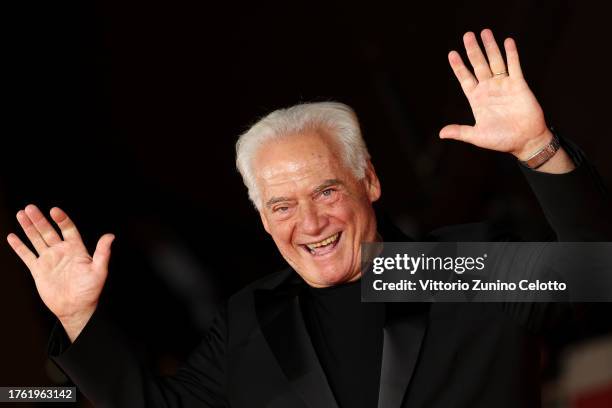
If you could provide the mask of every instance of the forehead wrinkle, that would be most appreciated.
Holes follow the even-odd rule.
[[[286,175],[292,179],[292,175],[296,175],[304,171],[309,172],[308,167],[319,167],[322,165],[312,164],[310,163],[314,160],[308,160],[307,164],[303,162],[297,162],[293,160],[285,160],[281,161],[277,161],[271,165],[264,165],[259,172],[260,178],[268,180]]]
[[[321,166],[316,169],[316,170],[288,172],[274,172],[268,173],[267,177],[263,176],[259,178],[260,182],[259,181],[260,188],[265,197],[272,190],[276,190],[279,194],[279,196],[272,196],[268,202],[273,200],[274,202],[283,201],[288,201],[292,199],[291,197],[295,192],[305,188],[309,188],[313,185],[313,179],[315,183],[320,183]],[[328,172],[323,173],[327,174]]]
[[[281,138],[277,140],[271,141],[261,147],[257,153],[254,162],[268,162],[272,162],[275,167],[283,167],[287,171],[297,171],[302,167],[306,167],[314,161],[324,161],[328,164],[332,165],[337,162],[343,162],[337,147],[333,141],[321,134],[315,132],[313,133],[304,133],[295,137]],[[263,165],[264,172],[268,171],[266,168],[271,166]]]
[[[266,201],[266,196],[270,196],[270,190],[274,190],[275,195],[286,197],[303,188],[312,189],[314,184],[333,179],[339,179],[344,170],[344,163],[336,147],[322,135],[314,134],[305,134],[304,137],[298,137],[294,139],[282,139],[261,148],[254,159],[253,166],[254,174],[261,194],[262,204]]]
[[[293,184],[297,185],[312,179],[319,183],[321,179],[330,179],[337,178],[335,171],[337,162],[330,157],[320,157],[308,157],[297,160],[276,160],[271,164],[262,166],[257,173],[260,184],[264,187],[272,187],[284,184]]]

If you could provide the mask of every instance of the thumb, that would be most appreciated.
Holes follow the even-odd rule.
[[[115,238],[114,234],[104,234],[99,240],[96,247],[95,251],[93,255],[93,261],[97,266],[103,268],[107,270],[111,252],[111,245]]]
[[[470,142],[473,132],[473,126],[461,125],[456,124],[452,124],[446,126],[440,130],[439,135],[440,139],[453,139],[466,142]]]

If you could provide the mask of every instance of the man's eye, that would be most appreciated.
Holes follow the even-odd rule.
[[[334,192],[336,190],[329,188],[331,189],[327,189],[323,191],[322,191],[321,195],[326,197],[330,197]]]
[[[275,212],[283,213],[288,211],[289,207],[284,206],[282,207],[278,207],[274,209],[274,213]]]

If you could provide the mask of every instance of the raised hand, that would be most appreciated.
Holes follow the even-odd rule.
[[[104,284],[107,277],[111,243],[115,237],[111,234],[106,234],[100,238],[93,256],[90,256],[75,225],[64,211],[56,207],[50,211],[51,218],[59,226],[63,239],[36,206],[30,205],[17,213],[17,219],[38,256],[27,247],[16,234],[9,234],[7,238],[8,243],[29,269],[33,277],[39,294],[43,302],[60,321],[72,341],[77,337],[95,310]]]
[[[523,161],[551,141],[553,137],[546,124],[542,109],[523,77],[515,41],[508,37],[504,43],[507,60],[506,64],[490,29],[486,29],[480,34],[486,51],[486,59],[473,32],[469,32],[464,35],[463,39],[468,58],[473,68],[474,74],[466,67],[459,53],[453,50],[448,55],[449,62],[467,98],[475,118],[474,126],[454,124],[446,126],[440,131],[440,137],[464,141],[486,149],[511,153]]]

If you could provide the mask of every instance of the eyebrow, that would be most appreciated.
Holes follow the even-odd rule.
[[[266,202],[266,207],[268,208],[277,203],[282,202],[290,201],[290,198],[286,197],[274,197],[272,198]]]
[[[337,179],[328,179],[318,186],[313,190],[313,194],[317,194],[326,189],[330,187],[340,185],[344,185],[344,184],[341,180]]]
[[[332,186],[343,185],[345,184],[339,179],[328,179],[314,189],[312,194],[314,195],[319,193],[324,190]],[[277,203],[291,201],[291,199],[287,197],[273,197],[264,204],[268,208]]]

